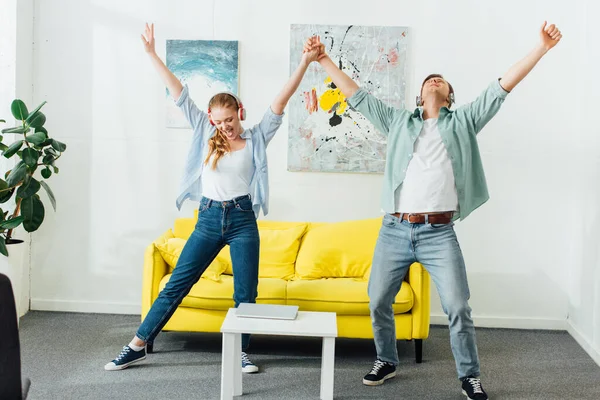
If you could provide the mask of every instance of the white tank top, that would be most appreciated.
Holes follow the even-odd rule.
[[[255,171],[252,154],[247,142],[243,149],[227,153],[217,162],[216,170],[212,168],[212,157],[204,167],[202,173],[201,180],[203,196],[213,200],[220,201],[230,200],[237,197],[249,194],[251,181]]]

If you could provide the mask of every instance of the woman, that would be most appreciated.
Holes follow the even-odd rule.
[[[201,111],[189,97],[188,90],[168,69],[155,52],[154,26],[146,24],[145,33],[142,37],[145,50],[176,103],[182,110],[194,131],[185,171],[177,202],[178,209],[187,198],[200,201],[197,226],[187,241],[169,281],[156,299],[133,339],[114,360],[105,365],[105,370],[121,370],[146,358],[146,351],[191,288],[225,245],[229,245],[234,277],[234,299],[236,307],[241,303],[254,303],[257,296],[259,256],[259,237],[256,219],[261,208],[266,216],[268,209],[268,185],[266,147],[282,123],[283,111],[290,98],[297,88],[309,64],[317,58],[318,50],[303,53],[301,62],[263,117],[260,123],[245,131],[240,122],[245,119],[245,110],[239,98],[229,93],[217,93],[209,102],[207,112]],[[249,343],[249,335],[242,335],[242,367],[244,372],[258,372],[258,367],[252,363],[245,352]]]

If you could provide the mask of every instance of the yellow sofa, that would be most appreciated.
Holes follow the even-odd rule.
[[[375,244],[381,224],[381,218],[329,223],[257,221],[261,239],[258,296],[257,303],[298,305],[301,311],[323,311],[337,313],[338,337],[355,338],[373,338],[369,309],[367,286]],[[233,307],[233,279],[228,245],[226,246],[184,299],[163,330],[172,331],[219,332],[228,309]],[[422,340],[428,338],[430,318],[430,278],[425,269],[416,262],[410,269],[393,306],[395,315],[397,339],[415,340],[416,361],[421,362]],[[181,218],[176,220],[174,226],[146,248],[144,259],[142,300],[142,319],[146,316],[153,302],[169,279],[183,246],[193,230],[197,220],[197,213],[194,218]]]

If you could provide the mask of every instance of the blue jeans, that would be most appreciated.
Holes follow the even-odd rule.
[[[224,246],[229,244],[234,278],[234,296],[235,308],[241,303],[255,303],[257,295],[260,237],[249,194],[229,201],[221,202],[203,198],[200,203],[198,220],[194,230],[186,243],[170,278],[164,289],[161,291],[135,335],[148,343],[153,343],[154,339],[168,321],[181,302]],[[246,334],[242,336],[242,350],[246,350],[249,344],[250,336]]]
[[[448,315],[451,346],[459,378],[463,378],[471,375],[479,376],[480,372],[474,326],[468,301],[470,296],[463,256],[452,224],[411,224],[392,215],[385,214],[375,249],[368,289],[370,300],[370,310],[377,355],[381,360],[395,364],[399,363],[396,344],[395,322],[392,306],[410,265],[415,262],[420,262],[429,273],[438,290],[444,312]]]

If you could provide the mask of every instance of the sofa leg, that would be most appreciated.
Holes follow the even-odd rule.
[[[423,340],[421,339],[415,339],[415,351],[416,363],[422,363],[422,352]]]
[[[147,343],[146,346],[146,350],[147,354],[153,353],[154,352],[153,349],[153,343]]]

